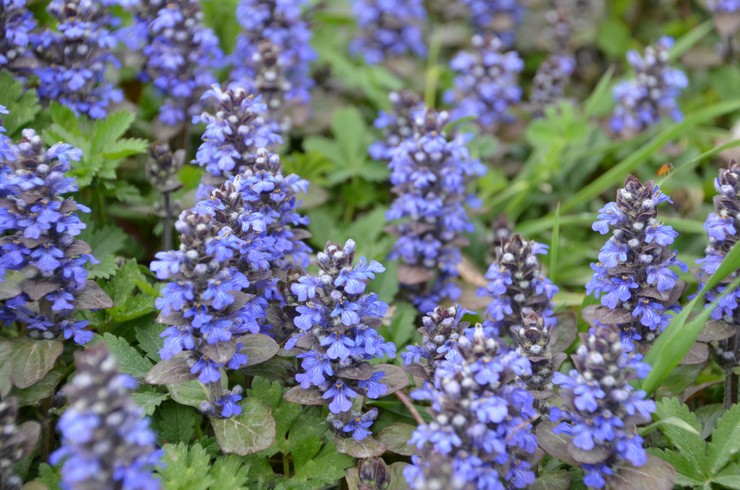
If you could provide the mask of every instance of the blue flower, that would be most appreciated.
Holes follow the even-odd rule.
[[[457,298],[460,292],[453,279],[458,276],[457,265],[462,259],[460,244],[463,233],[472,231],[472,225],[466,214],[462,203],[473,199],[467,185],[486,170],[479,161],[471,159],[465,144],[468,136],[447,137],[443,129],[448,119],[447,114],[429,110],[424,114],[420,114],[415,121],[415,137],[402,142],[392,153],[390,164],[391,174],[390,178],[396,198],[386,216],[389,221],[401,221],[392,226],[391,231],[399,237],[390,254],[390,259],[400,259],[403,264],[401,278],[404,290],[421,312],[429,312],[446,298]],[[439,183],[432,192],[419,185],[419,170],[430,169]],[[450,221],[449,216],[456,216],[456,220]]]
[[[714,181],[714,186],[717,193],[714,198],[714,211],[708,216],[704,226],[710,243],[705,252],[705,257],[697,261],[701,265],[700,290],[703,288],[709,278],[717,269],[729,252],[737,243],[740,236],[740,216],[737,211],[740,207],[740,164],[732,160],[728,168],[720,170],[719,175]],[[712,311],[711,316],[713,320],[722,320],[731,324],[737,324],[740,313],[740,287],[726,295]],[[713,346],[719,362],[726,368],[731,369],[738,365],[737,349],[732,348],[732,341],[722,341]],[[733,272],[712,290],[705,292],[705,305],[708,306],[717,299],[738,276],[738,272]]]
[[[53,0],[46,10],[57,22],[57,30],[46,30],[31,37],[40,63],[35,71],[39,81],[38,92],[39,97],[47,102],[54,100],[67,106],[77,114],[84,114],[96,119],[104,118],[112,104],[120,102],[123,97],[122,93],[105,80],[106,67],[119,65],[112,52],[118,41],[111,30],[116,24],[109,11],[111,6],[123,3],[113,0],[106,2],[82,2],[70,0]]]
[[[221,376],[219,370],[224,365],[215,362],[205,357],[200,357],[192,367],[190,371],[193,375],[198,375],[198,380],[204,384],[218,382]]]
[[[387,393],[387,386],[379,381],[384,377],[384,373],[382,371],[373,373],[370,379],[358,382],[358,386],[366,391],[367,397],[373,399],[379,398]]]
[[[624,216],[615,202],[610,202],[600,209],[598,214],[597,221],[593,223],[592,228],[593,230],[599,232],[602,236],[608,233],[611,225],[611,228],[624,220]]]
[[[246,182],[237,175],[212,192],[208,200],[199,202],[192,208],[183,212],[175,226],[180,233],[180,250],[159,252],[151,266],[159,278],[169,280],[154,304],[162,313],[158,319],[169,326],[161,333],[165,343],[159,354],[163,360],[188,352],[184,358],[194,360],[190,370],[204,384],[221,382],[221,370],[236,370],[247,364],[248,360],[238,339],[247,333],[259,333],[267,324],[267,309],[276,285],[267,261],[275,242],[266,235],[267,228],[262,215],[248,208],[241,194]],[[229,417],[239,414],[238,400],[234,397],[208,400],[205,405],[208,416]],[[208,353],[213,352],[213,346],[222,343],[231,344],[233,354],[227,358],[211,359]],[[238,386],[231,391],[232,395],[239,395]]]
[[[81,153],[67,144],[58,144],[45,151],[40,137],[32,130],[24,129],[21,140],[16,146],[8,139],[6,153],[12,157],[3,160],[3,170],[0,174],[0,232],[7,234],[0,246],[0,283],[6,271],[36,270],[34,277],[24,282],[24,291],[16,297],[7,299],[0,311],[5,323],[16,322],[19,327],[25,325],[31,337],[49,339],[62,337],[82,344],[90,340],[92,333],[83,330],[88,322],[74,320],[77,299],[88,286],[86,265],[98,263],[91,254],[88,244],[75,238],[85,227],[77,213],[90,210],[61,194],[78,190],[74,179],[62,177],[70,168],[70,163],[79,160]],[[101,291],[100,300],[86,309],[97,309],[109,305],[110,299]],[[49,303],[50,309],[31,305],[38,301]],[[45,292],[40,298],[34,285],[39,285]]]
[[[676,258],[676,253],[668,248],[678,234],[670,227],[663,225],[657,218],[657,205],[670,199],[650,182],[643,185],[634,177],[628,175],[623,189],[618,190],[616,202],[607,204],[601,211],[593,228],[601,233],[613,228],[613,234],[601,249],[598,256],[599,262],[590,265],[594,273],[586,288],[588,293],[600,298],[601,308],[618,311],[617,315],[596,315],[603,319],[607,317],[612,321],[624,317],[623,312],[629,312],[635,320],[620,324],[625,341],[636,341],[645,346],[649,345],[671,320],[667,312],[679,310],[673,291],[684,286],[670,267],[678,266],[685,270],[685,265]],[[656,289],[661,296],[656,298]]]
[[[266,99],[271,120],[280,122],[286,130],[289,125],[289,119],[284,110],[286,105],[308,103],[313,82],[310,76],[310,62],[316,58],[316,54],[310,45],[311,33],[307,23],[303,17],[302,10],[306,4],[305,0],[287,0],[272,2],[262,2],[254,0],[240,0],[236,12],[236,17],[242,30],[237,37],[236,44],[231,60],[233,67],[230,78],[237,85],[244,87],[253,92],[262,94]]]
[[[156,437],[142,411],[131,399],[129,392],[137,387],[135,381],[126,375],[119,374],[115,361],[102,345],[76,354],[77,373],[65,387],[64,392],[69,401],[69,406],[60,419],[57,428],[62,437],[62,446],[52,453],[49,460],[52,465],[61,464],[61,487],[66,490],[86,488],[160,489],[160,482],[153,476],[153,469],[160,464],[162,452],[155,447]],[[100,451],[107,447],[116,451]]]
[[[345,412],[351,409],[352,405],[351,399],[358,397],[358,393],[348,386],[342,381],[336,381],[321,397],[326,400],[331,399],[333,400],[329,403],[329,408],[332,413],[336,413]]]
[[[488,335],[483,327],[478,325],[461,337],[456,345],[457,355],[439,362],[434,373],[433,383],[428,382],[411,394],[414,399],[431,401],[432,422],[419,425],[408,442],[417,448],[410,469],[403,472],[412,489],[424,489],[441,482],[449,488],[466,486],[492,488],[522,488],[533,481],[534,474],[525,459],[537,449],[537,442],[530,422],[536,417],[532,397],[519,381],[514,381],[516,372],[529,369],[529,360],[501,346],[495,338]],[[480,384],[475,376],[486,372]],[[481,351],[487,354],[481,358]]]
[[[673,44],[673,38],[663,36],[654,46],[647,47],[643,57],[635,51],[628,52],[627,58],[635,71],[635,79],[621,82],[614,87],[613,92],[617,105],[611,120],[611,129],[625,138],[641,132],[667,118],[677,121],[683,119],[676,100],[682,90],[688,85],[688,80],[682,71],[668,67],[669,51]]]
[[[353,376],[343,377],[342,372],[371,369],[367,361],[385,356],[395,357],[395,345],[387,341],[377,332],[389,306],[382,302],[372,293],[363,293],[373,276],[385,269],[375,261],[368,263],[364,257],[354,264],[355,242],[349,239],[343,248],[330,242],[317,256],[320,271],[317,276],[305,275],[292,278],[288,289],[293,295],[286,298],[293,315],[293,322],[298,330],[285,345],[286,350],[294,348],[302,337],[309,336],[310,347],[301,346],[302,352],[297,355],[301,362],[301,371],[295,377],[303,390],[319,389],[324,400],[329,400],[329,407],[332,414],[340,414],[351,410],[353,399],[361,395],[370,398],[377,398],[385,394],[389,388],[382,382],[384,371],[380,370],[371,371],[368,379],[358,380]],[[345,423],[336,418],[342,427]]]
[[[515,37],[515,28],[522,21],[524,13],[524,8],[519,0],[462,0],[468,6],[470,21],[473,25],[474,29],[477,34],[495,33],[509,46],[513,44]]]
[[[160,107],[159,118],[164,124],[172,126],[187,124],[189,117],[197,115],[202,109],[201,94],[217,80],[212,70],[221,66],[223,56],[218,39],[214,32],[203,24],[203,14],[198,0],[176,0],[165,2],[142,2],[137,5],[136,16],[133,27],[127,33],[130,38],[129,43],[132,48],[141,50],[145,60],[140,79],[151,82],[156,91],[166,98]]]
[[[453,88],[444,95],[445,102],[455,105],[450,115],[453,120],[474,115],[478,123],[485,128],[513,120],[509,108],[521,100],[521,90],[517,83],[518,74],[523,70],[524,63],[516,51],[502,52],[504,47],[500,39],[495,36],[483,36],[475,35],[471,42],[474,51],[462,51],[452,59],[450,66],[456,74]]]
[[[224,394],[215,401],[216,406],[221,407],[220,417],[227,418],[239,415],[242,413],[242,409],[239,403],[242,400],[241,391],[240,389],[228,394]]]
[[[353,12],[357,20],[359,31],[357,38],[350,44],[350,52],[357,54],[361,54],[367,63],[372,64],[381,63],[389,58],[410,55],[420,58],[425,57],[427,51],[423,32],[426,22],[426,10],[421,0],[353,0]]]
[[[566,435],[572,445],[584,451],[593,453],[601,462],[595,465],[590,457],[584,457],[583,466],[589,486],[603,488],[623,459],[638,467],[644,465],[647,460],[642,439],[637,433],[637,425],[649,422],[656,403],[645,399],[646,394],[633,388],[630,381],[646,377],[650,367],[641,362],[641,356],[630,351],[621,341],[619,328],[615,325],[595,327],[588,335],[582,334],[582,344],[575,353],[574,363],[577,368],[567,374],[555,373],[553,383],[560,386],[559,392],[564,402],[562,407],[551,407],[550,419],[560,423],[554,428],[553,433]]]
[[[343,427],[343,431],[349,433],[351,432],[354,440],[361,441],[372,433],[368,430],[378,416],[378,411],[375,407],[370,410],[359,416],[353,418]]]
[[[556,323],[552,298],[559,290],[542,272],[537,255],[547,253],[547,246],[526,239],[519,234],[502,238],[496,249],[496,257],[487,270],[485,277],[489,282],[486,288],[480,288],[477,295],[492,298],[484,313],[485,320],[484,327],[492,328],[501,336],[508,335],[511,329],[516,330],[521,323],[523,316],[533,311],[541,315],[548,327],[554,327]]]

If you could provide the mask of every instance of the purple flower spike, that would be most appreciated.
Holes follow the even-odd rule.
[[[24,129],[20,143],[16,145],[6,138],[2,140],[2,170],[0,174],[0,234],[6,235],[0,238],[0,282],[7,278],[8,272],[26,270],[27,278],[30,271],[37,271],[34,278],[24,281],[21,294],[0,302],[0,316],[5,324],[15,322],[26,327],[29,336],[42,339],[71,338],[77,343],[84,344],[92,338],[92,333],[85,330],[88,321],[74,321],[77,299],[86,292],[98,293],[99,301],[86,300],[86,309],[106,308],[112,306],[110,299],[94,282],[87,280],[86,263],[97,264],[88,244],[76,238],[85,227],[78,214],[89,209],[62,195],[77,191],[76,179],[64,176],[70,169],[70,163],[79,160],[83,154],[69,145],[59,143],[45,151],[40,136],[30,129]]]
[[[114,359],[102,344],[82,352],[76,353],[76,374],[66,386],[64,392],[69,401],[69,406],[58,421],[57,429],[62,435],[62,446],[52,453],[49,462],[54,465],[61,464],[62,489],[71,490],[90,488],[157,489],[161,487],[159,480],[154,477],[153,469],[159,465],[163,452],[155,447],[156,436],[149,426],[149,420],[131,398],[130,393],[136,386],[136,382],[127,375],[120,374]]]
[[[643,185],[634,176],[628,176],[622,189],[618,190],[616,202],[607,203],[599,212],[598,217],[592,228],[603,235],[612,229],[612,235],[600,251],[598,256],[599,262],[590,265],[595,274],[586,286],[587,292],[600,299],[601,306],[595,309],[596,322],[602,324],[619,325],[625,341],[638,343],[641,349],[647,348],[667,325],[670,319],[669,312],[681,309],[677,303],[684,286],[672,267],[677,266],[684,270],[686,266],[676,258],[676,252],[669,247],[677,235],[671,227],[664,225],[658,220],[657,205],[669,199],[651,181]]]
[[[484,328],[479,325],[470,329],[459,340],[454,348],[457,354],[438,363],[433,382],[425,382],[423,387],[412,392],[412,397],[418,400],[430,400],[432,421],[418,426],[408,443],[417,447],[411,464],[404,469],[404,475],[412,489],[449,488],[523,488],[534,482],[535,476],[526,458],[538,448],[531,421],[536,418],[532,397],[520,381],[514,381],[516,375],[531,374],[529,362],[524,358],[500,345],[494,337],[489,336]]]
[[[285,292],[286,306],[285,312],[293,312],[293,323],[298,328],[286,345],[286,350],[297,346],[302,352],[296,356],[301,360],[301,371],[295,376],[300,386],[294,388],[323,398],[328,403],[331,413],[342,418],[352,408],[353,400],[361,395],[368,398],[380,398],[388,389],[383,381],[384,370],[375,371],[368,361],[386,356],[395,358],[395,346],[383,338],[377,331],[388,308],[387,304],[379,300],[376,294],[365,292],[369,280],[386,269],[374,260],[368,264],[364,256],[354,265],[355,243],[349,239],[343,247],[329,242],[317,258],[320,271],[317,276],[304,275],[292,278],[289,290]],[[365,437],[369,425],[345,431],[341,430],[348,421],[339,421],[337,432],[341,437]]]
[[[700,290],[728,253],[740,240],[740,164],[733,160],[728,168],[720,170],[719,175],[713,183],[717,193],[714,197],[714,211],[709,214],[704,225],[709,239],[709,245],[705,251],[705,257],[697,261],[701,265]],[[740,327],[740,287],[727,295],[712,312],[711,316],[713,320],[727,323],[735,327],[735,335],[728,340],[712,343],[717,358],[722,365],[730,369],[738,365],[740,354],[740,345],[737,332]],[[706,293],[705,298],[707,306],[725,292],[730,283],[738,277],[738,272],[733,272],[715,288]]]
[[[643,56],[635,51],[630,51],[626,57],[635,70],[635,79],[621,82],[614,87],[614,97],[617,103],[611,122],[611,129],[623,137],[630,137],[641,132],[665,119],[680,121],[683,117],[676,100],[680,93],[689,83],[683,71],[669,67],[669,50],[673,44],[673,39],[669,37],[661,37],[655,46],[647,47]]]
[[[119,66],[119,61],[111,54],[119,39],[110,31],[117,25],[109,10],[114,5],[121,5],[127,2],[113,0],[107,1],[53,0],[46,10],[58,22],[56,30],[46,30],[32,37],[39,64],[35,72],[39,79],[38,96],[46,102],[56,101],[70,108],[77,114],[84,114],[94,119],[100,119],[105,117],[111,105],[120,102],[123,97],[122,92],[105,80],[105,72],[108,66]]]
[[[563,407],[552,407],[550,414],[551,421],[560,423],[552,431],[568,436],[569,444],[581,451],[570,453],[580,455],[584,452],[589,454],[578,458],[585,472],[584,482],[595,488],[603,488],[623,461],[627,461],[638,468],[648,462],[642,439],[638,433],[637,426],[650,422],[656,407],[652,400],[647,399],[644,391],[635,390],[629,383],[647,376],[650,366],[641,362],[641,355],[632,352],[630,347],[622,342],[619,328],[613,325],[595,327],[589,334],[582,334],[582,342],[574,356],[575,368],[569,374],[555,373],[553,383],[559,386],[559,392],[564,402]]]
[[[450,139],[443,130],[448,120],[447,114],[429,110],[416,116],[414,123],[415,136],[404,141],[391,152],[392,158],[390,162],[392,190],[396,197],[386,216],[389,221],[398,222],[392,226],[392,232],[399,237],[388,257],[401,260],[400,281],[418,310],[424,313],[431,311],[446,298],[456,299],[460,292],[453,279],[458,276],[457,267],[462,258],[460,247],[465,240],[462,234],[473,230],[464,204],[476,206],[477,202],[469,190],[469,184],[485,172],[485,167],[477,160],[472,159],[466,146],[467,136],[462,134]]]

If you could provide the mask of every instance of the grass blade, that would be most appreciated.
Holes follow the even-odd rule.
[[[556,284],[558,261],[559,244],[560,226],[560,208],[558,203],[556,210],[549,252],[550,258],[549,277],[552,282]]]
[[[610,66],[606,73],[602,77],[599,81],[596,87],[584,104],[584,117],[589,118],[594,115],[600,105],[604,104],[603,98],[612,98],[609,90],[613,76],[614,67]]]
[[[652,366],[652,370],[642,384],[642,389],[649,393],[653,392],[680,362],[691,347],[702,330],[704,325],[710,317],[712,311],[721,298],[733,291],[740,286],[740,276],[724,291],[721,296],[689,322],[689,316],[698,304],[703,306],[705,293],[716,286],[722,280],[740,268],[740,246],[736,245],[727,255],[715,273],[709,279],[703,290],[675,317],[665,331],[661,334],[645,357],[645,361]]]
[[[706,35],[713,31],[714,25],[712,20],[708,20],[699,25],[677,40],[672,48],[670,49],[669,54],[671,61],[675,61],[688,51]]]
[[[625,176],[647,160],[651,156],[669,142],[689,131],[698,124],[740,109],[740,100],[732,100],[715,104],[690,114],[682,121],[669,126],[635,152],[605,172],[563,204],[560,212],[568,212],[592,200],[607,189],[623,180]],[[720,151],[715,148],[709,151]]]

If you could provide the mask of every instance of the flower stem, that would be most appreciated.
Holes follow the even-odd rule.
[[[425,423],[423,419],[416,408],[406,394],[402,391],[396,391],[395,395],[408,410],[417,423],[421,425]]]

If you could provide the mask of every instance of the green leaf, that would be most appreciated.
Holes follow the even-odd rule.
[[[401,455],[410,456],[414,454],[415,446],[407,444],[416,428],[415,426],[403,423],[396,423],[383,429],[378,435],[378,440],[386,445],[390,451]]]
[[[39,476],[38,480],[45,484],[50,489],[56,489],[60,488],[61,480],[61,465],[53,467],[46,463],[41,463],[39,467]]]
[[[629,46],[631,38],[631,31],[624,21],[618,17],[609,17],[598,28],[598,35],[596,43],[599,48],[611,58],[622,58],[625,54]]]
[[[181,404],[190,406],[199,409],[204,401],[209,401],[210,393],[207,387],[198,381],[194,380],[183,383],[173,384],[166,385],[173,400]]]
[[[12,390],[12,384],[10,379],[10,375],[12,371],[12,363],[13,343],[11,342],[4,341],[0,343],[0,396],[4,397]]]
[[[57,359],[63,351],[63,343],[53,340],[43,340],[21,339],[12,344],[10,380],[14,386],[21,389],[27,388],[45,377],[48,372],[52,370]]]
[[[107,346],[109,351],[116,359],[121,372],[128,374],[138,379],[143,379],[149,369],[152,367],[153,363],[141,354],[137,349],[124,339],[108,333],[103,333],[102,340]],[[96,343],[100,341],[98,337]]]
[[[307,151],[319,153],[331,161],[335,167],[328,175],[327,181],[331,186],[356,177],[362,177],[368,180],[375,181],[386,179],[387,173],[385,167],[370,160],[367,151],[370,135],[359,111],[354,106],[336,110],[332,118],[332,125],[333,140],[320,137],[307,138],[303,145]]]
[[[107,225],[99,229],[88,226],[78,238],[87,242],[91,247],[93,255],[100,263],[90,267],[88,279],[109,279],[117,270],[116,259],[118,253],[125,249],[129,237],[119,228],[113,225]]]
[[[395,345],[399,346],[406,345],[413,336],[416,330],[415,320],[418,312],[414,306],[407,302],[399,301],[396,304],[396,309],[391,322],[391,325],[387,333]]]
[[[684,454],[671,450],[660,450],[650,448],[648,451],[658,457],[670,464],[676,469],[677,475],[676,481],[678,485],[687,486],[695,486],[704,487],[704,477],[702,476],[699,468],[695,467],[693,462]]]
[[[712,479],[712,482],[726,487],[732,489],[740,490],[740,463],[733,463],[727,467]]]
[[[153,312],[155,308],[155,297],[145,292],[154,292],[149,283],[146,276],[141,272],[140,267],[135,260],[131,259],[124,264],[105,288],[113,299],[114,307],[106,311],[113,322],[118,323],[132,320]],[[136,295],[136,291],[142,291]]]
[[[50,371],[39,381],[24,389],[14,389],[11,395],[17,398],[19,407],[34,405],[40,401],[50,397],[64,375],[64,367],[56,367]]]
[[[157,411],[157,415],[154,422],[159,436],[164,443],[189,443],[195,435],[196,414],[192,408],[171,402],[166,402]]]
[[[313,460],[309,461],[297,470],[293,479],[299,481],[305,481],[313,479],[323,482],[335,481],[342,478],[346,469],[354,463],[353,458],[337,452],[332,441],[328,441],[326,446],[322,450]]]
[[[213,484],[215,480],[209,473],[210,459],[206,451],[201,445],[196,443],[190,447],[183,443],[179,443],[176,445],[168,444],[163,447],[165,454],[161,465],[157,467],[157,472],[160,476],[165,490],[208,490]]]
[[[709,475],[716,475],[740,450],[740,404],[735,404],[732,408],[725,413],[718,421],[714,431],[713,432],[711,441],[708,446],[708,454],[709,464],[707,470]]]
[[[212,488],[217,489],[223,489],[246,490],[249,488],[246,484],[250,469],[250,465],[244,465],[240,457],[233,455],[227,455],[226,457],[217,457],[209,471],[216,477]]]
[[[290,453],[292,448],[291,444],[295,442],[290,440],[288,436],[289,430],[294,421],[301,415],[302,411],[300,406],[284,400],[282,396],[283,392],[282,386],[276,381],[271,382],[265,378],[259,377],[255,377],[252,382],[252,386],[248,391],[247,398],[253,399],[261,402],[271,410],[275,428],[274,433],[274,445],[267,453],[271,455],[277,452]],[[293,437],[293,432],[291,429],[289,437]],[[297,433],[296,436],[300,437],[302,434]],[[309,431],[309,435],[314,431]]]
[[[32,122],[40,111],[40,107],[37,99],[35,90],[25,90],[22,82],[18,80],[8,71],[3,70],[0,74],[0,105],[6,106],[10,114],[3,114],[1,118],[9,136],[13,137]]]
[[[259,400],[249,397],[241,402],[242,412],[239,416],[224,419],[212,418],[211,422],[216,438],[221,449],[225,453],[233,453],[242,456],[260,451],[268,448],[274,443],[276,422],[271,413],[271,409]]]
[[[150,416],[154,413],[155,409],[165,400],[169,397],[167,394],[159,393],[151,387],[147,386],[141,386],[138,391],[131,394],[131,397],[135,403],[144,409],[145,415]]]
[[[140,347],[152,361],[157,362],[161,360],[159,353],[164,344],[164,340],[160,335],[167,327],[157,323],[152,322],[153,324],[142,327],[137,327],[135,330],[135,335]]]

